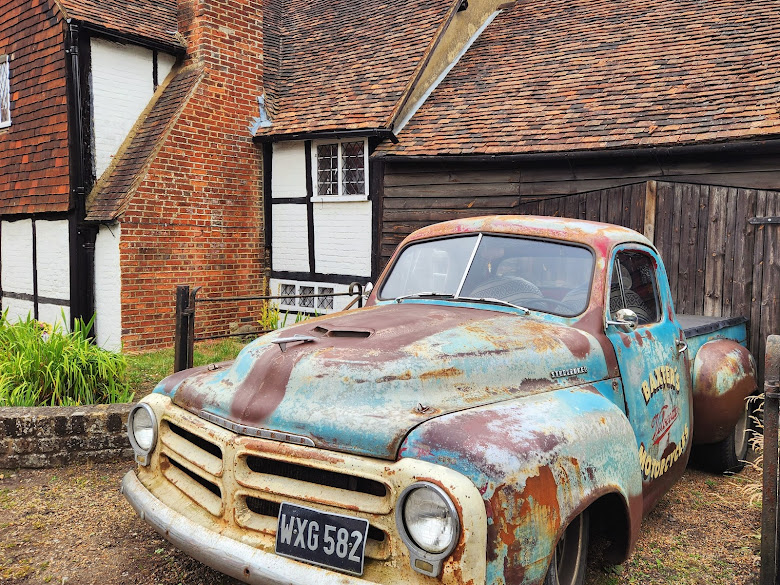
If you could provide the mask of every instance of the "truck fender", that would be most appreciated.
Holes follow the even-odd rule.
[[[733,430],[743,412],[746,398],[754,393],[757,388],[756,364],[747,348],[732,340],[726,339],[716,339],[706,343],[697,351],[692,370],[693,396],[693,444],[716,443],[728,437]]]
[[[543,583],[556,543],[570,521],[595,502],[595,510],[607,508],[623,518],[614,524],[621,527],[613,540],[622,547],[618,555],[621,559],[628,556],[638,535],[642,512],[642,487],[636,438],[625,414],[598,390],[608,395],[612,392],[611,380],[544,393],[453,413],[429,420],[414,429],[406,438],[398,457],[413,457],[452,468],[469,478],[482,495],[487,515],[486,583],[513,585]]]

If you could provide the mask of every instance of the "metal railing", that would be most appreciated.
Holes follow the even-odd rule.
[[[363,306],[363,285],[354,281],[349,286],[348,292],[342,293],[329,293],[298,295],[270,295],[197,298],[197,294],[201,287],[192,288],[187,285],[177,285],[176,290],[174,366],[174,373],[193,367],[194,342],[204,340],[264,334],[272,330],[259,328],[255,330],[195,337],[195,328],[196,308],[199,303],[220,303],[254,301],[285,301],[308,298],[329,298],[346,296],[355,297],[343,310],[348,310],[356,304],[358,308]],[[292,306],[286,308],[283,303],[279,308],[283,312],[289,308],[290,313],[294,312]]]
[[[763,459],[763,481],[762,506],[760,585],[780,585],[780,558],[778,558],[778,543],[780,543],[780,534],[778,520],[778,488],[779,484],[778,467],[778,427],[780,412],[780,336],[772,335],[767,338],[764,377],[764,393],[763,438],[764,442]]]

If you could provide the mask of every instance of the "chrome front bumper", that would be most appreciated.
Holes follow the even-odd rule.
[[[129,471],[122,480],[121,491],[138,515],[173,545],[195,559],[223,573],[249,584],[266,585],[310,585],[314,583],[321,585],[365,585],[368,581],[287,559],[252,547],[209,530],[187,518],[159,501],[139,480],[134,471]]]

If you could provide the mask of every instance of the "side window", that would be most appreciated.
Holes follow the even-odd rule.
[[[660,314],[655,274],[655,263],[651,257],[643,253],[632,251],[622,251],[617,254],[613,268],[609,302],[610,312],[614,319],[617,310],[625,308],[631,310],[636,313],[640,325],[654,323],[660,321]]]

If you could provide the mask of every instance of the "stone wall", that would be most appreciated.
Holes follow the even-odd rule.
[[[5,407],[0,408],[0,469],[27,468],[44,468],[88,461],[105,461],[123,458],[132,459],[133,453],[126,432],[127,417],[133,404],[118,404],[75,407],[35,407],[31,408]]]

